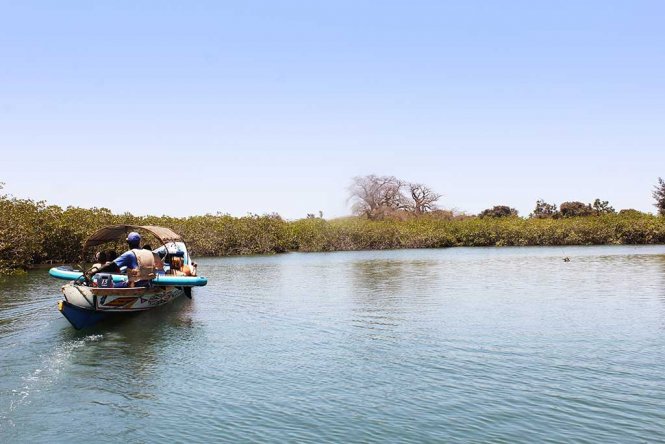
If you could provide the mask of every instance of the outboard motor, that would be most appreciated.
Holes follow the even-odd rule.
[[[97,287],[102,288],[112,288],[114,287],[112,274],[106,273],[98,273],[96,276],[95,282]]]

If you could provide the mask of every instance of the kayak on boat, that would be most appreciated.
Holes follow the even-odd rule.
[[[157,275],[152,281],[152,285],[159,286],[179,286],[190,287],[205,286],[207,283],[207,278],[199,276],[179,276],[162,274],[164,275]],[[76,270],[70,266],[60,266],[49,269],[49,275],[55,278],[69,281],[78,280],[83,276],[83,272]],[[113,283],[127,282],[127,276],[122,274],[112,274]]]

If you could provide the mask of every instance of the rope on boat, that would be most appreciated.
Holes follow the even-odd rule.
[[[81,295],[88,303],[92,308],[95,308],[94,304],[90,302],[90,301],[84,293],[80,290],[79,286],[74,285],[74,286]]]

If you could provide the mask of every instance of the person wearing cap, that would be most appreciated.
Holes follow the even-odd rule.
[[[85,274],[89,277],[99,272],[119,272],[122,267],[126,267],[128,279],[126,283],[120,283],[115,285],[115,287],[122,287],[126,286],[133,287],[145,287],[150,286],[151,281],[155,276],[155,260],[152,252],[140,248],[141,237],[139,233],[131,232],[128,235],[126,240],[130,249],[112,261],[100,267],[93,267]]]

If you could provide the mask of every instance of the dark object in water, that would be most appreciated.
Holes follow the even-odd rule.
[[[572,260],[568,257],[564,257],[563,260],[565,262],[569,262]]]

